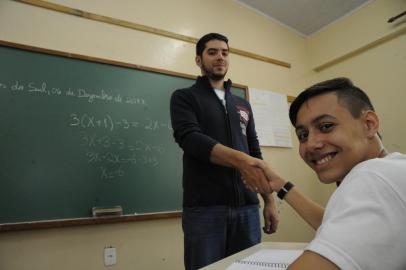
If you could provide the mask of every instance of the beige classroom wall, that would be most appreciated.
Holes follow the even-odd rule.
[[[378,55],[368,56],[360,55],[317,73],[312,70],[314,66],[343,53],[334,47],[327,57],[316,56],[320,44],[328,41],[318,36],[307,40],[279,25],[231,0],[174,0],[170,1],[124,0],[111,1],[107,0],[52,0],[52,2],[95,13],[158,28],[187,36],[198,37],[208,32],[218,32],[226,34],[230,40],[230,46],[291,63],[291,69],[232,54],[229,76],[234,82],[262,89],[267,89],[295,96],[300,90],[316,81],[341,74],[341,70],[355,76],[354,81],[366,88],[382,89],[383,95],[388,95],[392,85],[396,84],[396,91],[401,92],[405,85],[404,79],[393,74],[391,69],[382,69],[391,86],[382,88],[385,84],[376,69],[371,83],[363,70],[371,70],[369,59],[373,58],[378,63],[396,52],[403,60],[396,58],[398,69],[405,60],[404,52],[392,51],[400,48],[404,42],[399,37],[376,48]],[[105,246],[117,247],[117,264],[106,269],[183,269],[183,239],[180,218],[161,220],[14,232],[0,233],[0,269],[14,270],[27,269],[33,270],[70,269],[105,269],[103,263],[103,250]],[[194,63],[194,44],[55,12],[8,0],[0,0],[0,39],[18,43],[98,57],[196,75],[200,72]],[[307,194],[323,205],[334,188],[319,184],[314,175],[300,159],[297,153],[297,140],[293,137],[294,148],[275,148],[263,147],[264,158],[282,175],[296,183]],[[264,236],[263,241],[309,241],[315,233],[284,203],[278,202],[281,220],[278,232],[271,236]],[[387,99],[377,106],[377,110],[382,110],[388,118],[401,119],[397,114],[391,116],[390,107],[394,105]],[[391,137],[384,131],[385,140],[398,144],[405,150],[404,142],[395,134]],[[396,96],[403,93],[395,93],[394,102],[402,102]],[[376,1],[366,7],[373,6],[383,1]],[[325,32],[340,30],[326,28]],[[396,127],[397,133],[403,127]],[[357,23],[356,12],[353,20]]]
[[[406,107],[403,103],[406,99],[406,17],[401,18],[393,23],[387,23],[387,19],[406,11],[406,0],[375,0],[356,12],[331,26],[327,29],[313,36],[308,43],[311,62],[311,68],[319,67],[331,61],[335,63],[322,69],[314,74],[311,81],[317,81],[344,76],[352,79],[354,83],[367,92],[380,118],[381,124],[380,132],[383,137],[384,144],[389,151],[406,152],[406,128],[404,124],[404,119],[406,115]],[[344,58],[340,61],[333,61],[340,58]]]

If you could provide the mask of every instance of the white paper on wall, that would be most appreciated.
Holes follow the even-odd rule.
[[[288,115],[288,103],[286,94],[277,93],[269,90],[264,90],[252,88],[249,88],[250,101],[254,115],[257,134],[261,146],[291,147],[292,147],[291,132],[291,126]]]

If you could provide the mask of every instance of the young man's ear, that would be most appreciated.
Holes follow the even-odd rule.
[[[373,110],[369,110],[364,113],[365,126],[368,138],[372,138],[378,133],[379,127],[379,119],[376,113],[377,112],[371,111]]]
[[[201,58],[200,56],[196,55],[195,59],[196,65],[200,67],[201,68],[202,67]]]

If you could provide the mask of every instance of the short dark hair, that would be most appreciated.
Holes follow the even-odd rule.
[[[332,92],[337,95],[338,102],[345,106],[350,112],[354,118],[359,118],[363,110],[370,110],[374,111],[374,108],[369,98],[364,91],[354,85],[350,79],[342,77],[343,78],[337,78],[321,82],[310,87],[301,92],[297,98],[293,101],[290,107],[289,113],[289,117],[292,124],[294,127],[296,125],[297,115],[299,110],[304,103],[312,97]]]
[[[221,34],[217,33],[210,33],[205,35],[199,39],[196,45],[196,55],[201,56],[206,46],[206,43],[212,40],[217,40],[224,41],[227,45],[228,48],[228,38],[225,36]]]

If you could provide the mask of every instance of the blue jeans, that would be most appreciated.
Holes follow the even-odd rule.
[[[236,208],[225,206],[201,207],[183,207],[182,224],[184,235],[184,262],[186,270],[195,270],[238,252],[261,242],[261,234],[259,212],[259,205],[251,205]]]

